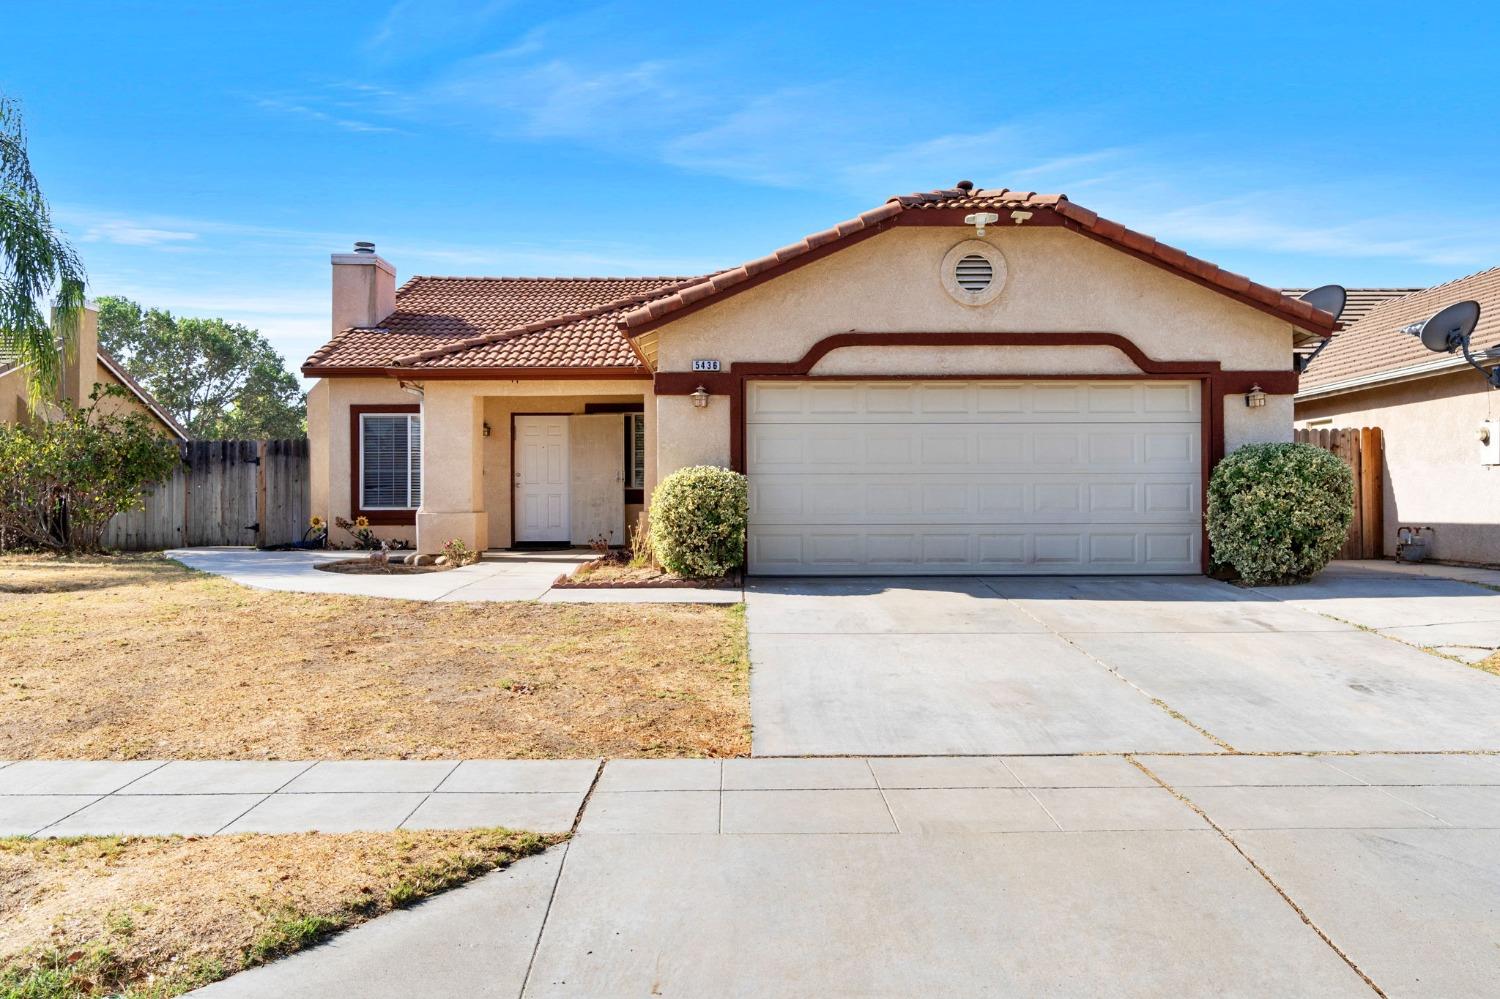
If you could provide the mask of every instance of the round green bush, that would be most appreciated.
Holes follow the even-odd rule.
[[[1214,563],[1231,566],[1245,582],[1256,584],[1303,581],[1321,570],[1344,545],[1353,515],[1354,487],[1351,470],[1334,454],[1309,444],[1253,444],[1240,447],[1218,463],[1211,476],[1208,493],[1208,529]]]
[[[722,576],[743,563],[748,513],[747,485],[743,475],[715,466],[693,466],[676,471],[662,480],[653,492],[649,516],[651,545],[656,558],[669,572],[688,577]]]

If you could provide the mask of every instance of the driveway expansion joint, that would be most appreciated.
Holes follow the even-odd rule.
[[[1127,761],[1138,768],[1146,775],[1196,813],[1227,843],[1236,851],[1318,937],[1378,996],[1389,999],[1388,995],[1353,959],[1344,949],[1339,946],[1325,930],[1312,920],[1310,916],[1270,874],[1263,866],[1259,864],[1233,836],[1209,816],[1206,811],[1180,791],[1170,785],[1132,754],[1126,756]]]

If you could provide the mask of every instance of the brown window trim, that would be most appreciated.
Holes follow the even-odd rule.
[[[586,402],[584,406],[584,415],[595,415],[635,413],[644,413],[644,402],[606,403]]]
[[[366,510],[361,507],[362,485],[360,481],[361,459],[361,416],[367,414],[415,414],[421,412],[418,404],[363,404],[349,406],[351,432],[350,503],[353,519],[363,516],[374,526],[415,526],[416,510]],[[422,429],[424,442],[426,430],[425,425]],[[422,486],[427,487],[424,479]]]

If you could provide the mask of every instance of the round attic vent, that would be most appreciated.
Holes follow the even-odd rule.
[[[975,294],[982,292],[991,284],[994,274],[993,266],[989,260],[978,254],[971,253],[962,257],[955,266],[955,277],[958,284],[964,291]]]
[[[995,246],[985,240],[969,239],[952,246],[944,256],[939,268],[939,278],[945,290],[956,301],[965,306],[983,306],[998,299],[1005,286],[1007,277],[1006,260]]]

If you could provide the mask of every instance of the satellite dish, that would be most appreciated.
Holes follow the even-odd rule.
[[[1467,353],[1469,339],[1478,322],[1480,307],[1477,302],[1471,300],[1456,303],[1441,310],[1424,322],[1412,324],[1403,328],[1403,332],[1418,337],[1430,351],[1451,353],[1463,347]]]
[[[1313,307],[1330,314],[1337,320],[1340,316],[1345,306],[1347,298],[1347,293],[1344,287],[1334,284],[1330,284],[1313,289],[1299,296],[1299,300],[1305,302]]]

